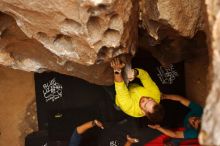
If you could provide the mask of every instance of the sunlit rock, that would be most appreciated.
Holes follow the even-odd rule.
[[[199,30],[203,29],[203,22],[204,18],[203,13],[204,10],[202,4],[204,3],[200,0],[187,1],[185,0],[141,0],[140,4],[141,14],[141,18],[143,22],[143,24],[146,29],[147,33],[156,40],[166,37],[170,32],[168,31],[174,30],[179,34],[182,36],[188,37],[192,38],[196,33]]]
[[[21,30],[19,30],[15,24],[12,25],[11,18],[0,22],[1,24],[0,28],[1,34],[0,64],[18,69],[29,71],[41,72],[46,70],[50,70],[78,77],[97,84],[109,84],[113,83],[112,72],[109,66],[110,60],[114,57],[123,54],[129,54],[134,55],[136,50],[138,22],[138,2],[134,0],[98,0],[100,1],[88,0],[79,1],[77,0],[71,1],[61,0],[55,2],[51,0],[47,1],[33,0],[35,1],[28,1],[0,0],[0,11],[8,14],[12,16]],[[7,16],[1,16],[3,20]],[[8,23],[4,21],[10,21]]]

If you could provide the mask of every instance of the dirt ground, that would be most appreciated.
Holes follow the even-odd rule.
[[[36,125],[36,117],[34,113],[35,109],[35,105],[34,101],[35,99],[34,82],[33,73],[29,73],[17,70],[10,69],[0,66],[0,122],[0,146],[24,146],[24,138],[26,134],[37,128]]]
[[[207,78],[209,61],[208,58],[207,53],[196,57],[185,62],[185,69],[186,93],[189,98],[203,106],[205,105],[206,98],[208,94],[207,85]]]

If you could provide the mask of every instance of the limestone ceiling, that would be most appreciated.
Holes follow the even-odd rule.
[[[180,36],[192,38],[198,30],[203,28],[202,2],[199,0],[190,1],[180,0],[175,1],[171,0],[166,1],[160,0],[143,0],[139,1],[133,0],[64,0],[57,0],[59,1],[49,0],[45,1],[37,0],[28,1],[24,0],[0,0],[0,9],[1,13],[0,32],[1,37],[0,41],[1,45],[0,54],[0,64],[17,69],[29,71],[40,72],[50,70],[55,71],[84,79],[90,82],[98,84],[113,84],[112,72],[109,66],[109,62],[113,57],[124,54],[129,54],[132,56],[135,54],[138,42],[138,26],[139,18],[143,21],[139,24],[145,28],[144,33],[155,43],[150,43],[149,39],[145,42],[149,46],[153,46],[165,38],[176,36]],[[177,59],[169,61],[161,57],[161,51],[155,53],[155,48],[154,50],[147,48],[159,61],[168,63],[176,62],[185,58],[181,56]],[[172,53],[171,49],[166,54]]]

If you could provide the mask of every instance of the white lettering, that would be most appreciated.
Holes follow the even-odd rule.
[[[62,97],[62,89],[63,89],[62,85],[56,82],[55,78],[54,78],[47,83],[43,84],[43,94],[46,102],[51,101],[53,102]]]

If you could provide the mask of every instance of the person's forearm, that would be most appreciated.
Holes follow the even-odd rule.
[[[182,104],[185,106],[189,106],[190,102],[189,100],[181,96],[177,95],[165,95],[166,97],[166,99],[168,99],[180,102]]]
[[[173,131],[162,127],[158,127],[160,128],[157,128],[157,130],[166,135],[173,138],[183,138],[183,132],[181,131]]]
[[[172,137],[174,137],[174,131],[172,131],[168,129],[161,127],[159,128],[157,128],[157,130],[166,135]]]
[[[82,134],[88,130],[89,129],[93,127],[94,127],[93,121],[88,121],[90,122],[87,122],[81,125],[76,128],[78,134]]]
[[[130,94],[128,88],[120,75],[115,75],[116,77],[115,85],[115,89],[116,93],[115,100],[116,105],[120,107],[122,111],[123,111],[129,115],[131,110],[130,111],[130,107],[132,107],[133,101],[130,96]]]
[[[121,73],[116,74],[115,72],[114,75],[114,81],[117,82],[123,82],[124,81],[122,76]]]

